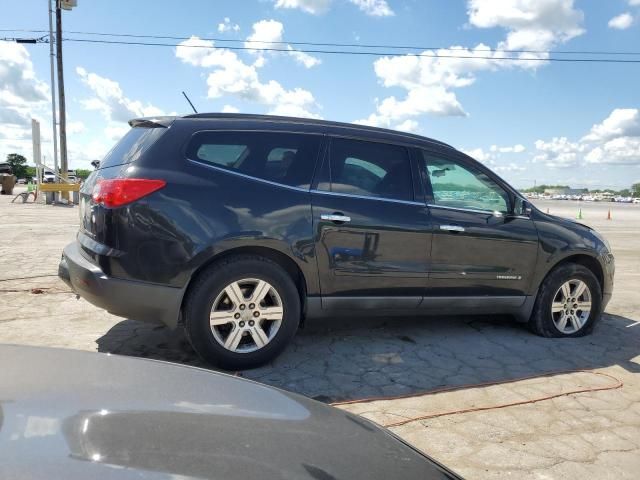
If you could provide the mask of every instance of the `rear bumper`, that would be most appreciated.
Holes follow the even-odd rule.
[[[58,276],[80,296],[94,305],[104,309],[115,315],[136,320],[164,324],[172,328],[177,326],[184,289],[136,281],[131,281],[107,276],[99,267],[86,259],[81,253],[77,241],[65,246],[58,270]]]

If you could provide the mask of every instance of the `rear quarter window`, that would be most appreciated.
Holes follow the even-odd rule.
[[[321,135],[278,132],[201,131],[194,134],[188,145],[186,154],[188,159],[251,176],[257,178],[300,188],[309,188],[317,159],[321,140]]]
[[[101,162],[99,168],[101,169],[133,162],[137,160],[144,152],[160,138],[167,129],[158,127],[157,128],[135,127],[126,133],[124,137],[109,151]]]

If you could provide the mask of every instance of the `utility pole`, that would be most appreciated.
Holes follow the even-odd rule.
[[[50,59],[51,99],[52,107],[52,129],[53,137],[54,159],[54,168],[57,174],[58,168],[58,155],[57,122],[56,107],[55,92],[54,63],[54,59],[55,55],[54,51],[53,28],[53,22],[52,17],[53,13],[52,0],[46,0],[48,5],[49,31]]]
[[[66,123],[65,95],[64,90],[63,62],[62,49],[62,23],[61,0],[56,0],[56,52],[59,102],[59,115],[60,137],[60,162],[62,179],[66,182],[68,169],[67,156]]]

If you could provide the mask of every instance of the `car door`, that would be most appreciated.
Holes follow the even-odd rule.
[[[403,146],[348,138],[334,137],[328,139],[328,147],[312,196],[312,206],[315,242],[323,309],[371,307],[388,308],[416,308],[421,301],[427,281],[428,254],[431,240],[431,229],[428,209],[424,201],[415,201],[414,189],[420,185],[410,159],[409,150]]]
[[[512,206],[515,197],[491,172],[463,155],[438,151],[419,150],[418,155],[418,170],[423,181],[433,224],[433,234],[430,258],[429,286],[426,297],[523,297],[528,294],[537,258],[538,246],[538,235],[534,222],[526,216],[514,213]],[[430,303],[425,299],[424,306]]]

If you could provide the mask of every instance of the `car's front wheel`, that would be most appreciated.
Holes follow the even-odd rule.
[[[201,273],[190,288],[185,304],[184,313],[187,336],[196,352],[209,363],[228,370],[237,370],[256,367],[273,359],[283,350],[296,332],[300,317],[300,299],[296,287],[288,273],[277,264],[266,258],[244,255],[230,257],[214,264]]]
[[[529,324],[532,330],[539,335],[547,337],[578,337],[590,333],[601,316],[602,310],[602,296],[600,284],[591,270],[579,264],[568,263],[555,268],[545,279],[540,288]]]

